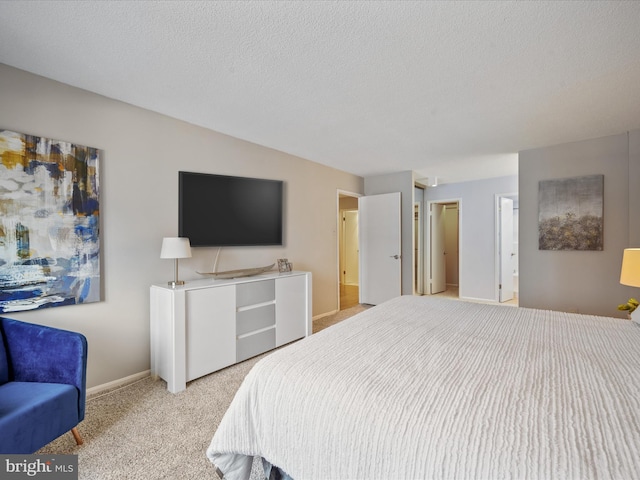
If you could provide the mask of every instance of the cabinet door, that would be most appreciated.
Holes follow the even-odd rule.
[[[308,319],[308,302],[307,275],[297,275],[288,277],[286,276],[281,277],[276,280],[276,346],[280,346],[303,337],[306,335]]]
[[[236,307],[235,286],[229,286],[215,287],[188,291],[186,297],[186,359],[187,381],[197,378],[236,363],[236,324],[235,311]]]

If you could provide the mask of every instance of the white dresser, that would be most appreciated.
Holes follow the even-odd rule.
[[[150,290],[151,375],[165,379],[169,391],[175,393],[184,390],[187,382],[311,334],[312,328],[311,272],[293,272],[287,273],[270,273],[236,279],[187,281],[183,286],[171,288],[165,284],[151,285]]]

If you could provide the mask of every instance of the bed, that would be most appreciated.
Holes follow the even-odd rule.
[[[628,320],[468,302],[432,297],[403,296],[372,308],[259,360],[245,379],[213,437],[206,455],[226,480],[249,479],[254,455],[293,479],[577,479],[640,479],[640,326]]]

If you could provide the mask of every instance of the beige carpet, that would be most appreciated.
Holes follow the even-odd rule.
[[[371,307],[369,305],[365,305],[359,304],[344,310],[339,311],[335,314],[315,320],[313,323],[313,332],[316,333],[338,322],[356,314]]]
[[[43,454],[78,454],[79,479],[94,480],[146,480],[167,479],[174,480],[217,479],[214,469],[206,457],[205,452],[220,421],[245,376],[260,356],[190,382],[186,390],[178,394],[168,393],[165,381],[146,378],[124,387],[88,399],[85,420],[78,426],[85,442],[78,447],[69,432],[36,453]],[[321,330],[367,308],[360,305],[314,321],[314,332]],[[261,479],[257,461],[251,479]]]

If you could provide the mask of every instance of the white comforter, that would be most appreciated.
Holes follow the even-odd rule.
[[[310,479],[640,479],[640,326],[627,320],[502,306],[483,305],[436,298],[407,296],[392,300],[276,352],[258,362],[243,383],[212,440],[206,456],[231,480],[249,478],[252,456],[261,456],[297,480]]]

